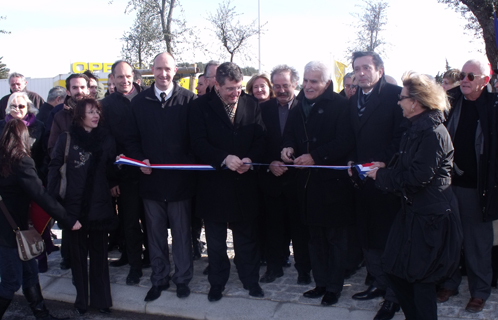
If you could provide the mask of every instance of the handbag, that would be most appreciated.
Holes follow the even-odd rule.
[[[0,197],[0,207],[9,223],[13,229],[13,231],[16,235],[16,239],[19,257],[23,261],[27,261],[32,259],[38,256],[44,252],[45,248],[45,244],[40,234],[34,228],[30,226],[29,230],[20,230],[18,226],[17,226],[5,205],[1,196]]]
[[[66,167],[67,169],[67,157],[69,152],[70,142],[71,138],[69,133],[67,133],[67,137],[66,142],[64,157],[64,162],[60,169],[59,170],[61,178],[60,182],[59,191],[59,195],[61,199],[64,199],[66,194],[67,182]]]

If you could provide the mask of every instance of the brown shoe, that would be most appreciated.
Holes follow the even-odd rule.
[[[459,295],[457,294],[460,293],[456,290],[442,288],[437,291],[437,301],[441,303],[448,301],[451,296]]]
[[[468,303],[465,309],[466,311],[474,313],[477,313],[483,310],[485,303],[485,299],[471,298]]]

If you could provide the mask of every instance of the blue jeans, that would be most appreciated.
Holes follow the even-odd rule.
[[[39,283],[38,272],[38,267],[34,258],[28,261],[22,261],[19,257],[17,249],[8,247],[0,246],[0,297],[7,299],[12,299],[16,291],[18,291],[21,286],[24,288],[29,288],[34,286]]]

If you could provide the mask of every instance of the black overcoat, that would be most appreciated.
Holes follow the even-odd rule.
[[[445,277],[451,276],[458,266],[462,239],[462,234],[457,202],[450,187],[453,162],[453,146],[450,136],[442,123],[444,118],[441,112],[436,110],[424,112],[407,121],[409,128],[403,135],[398,153],[395,157],[394,166],[390,168],[377,170],[376,185],[380,189],[394,193],[402,199],[403,205],[393,224],[383,256],[383,267],[386,272],[411,282],[424,282],[433,283]]]
[[[363,90],[359,89],[350,99],[350,119],[355,135],[356,145],[352,159],[357,163],[368,163],[374,161],[381,161],[387,164],[399,147],[401,136],[404,130],[400,125],[403,119],[401,108],[397,105],[398,95],[401,91],[401,87],[389,84],[382,77],[374,88],[368,101],[366,109],[361,118],[358,115],[358,99]],[[362,189],[355,191],[355,198],[358,232],[360,236],[362,247],[374,249],[383,250],[394,218],[399,209],[399,201],[394,195],[380,191],[371,180],[367,180]]]
[[[354,137],[348,117],[348,104],[347,99],[332,91],[330,86],[317,100],[311,109],[308,118],[303,114],[302,101],[299,101],[297,106],[291,110],[285,129],[283,147],[293,147],[295,158],[305,154],[310,154],[316,165],[346,165],[348,157],[354,147]],[[353,193],[352,186],[346,170],[321,169],[298,169],[298,191],[304,222],[309,225],[334,227],[349,225],[353,220]],[[304,99],[304,91],[297,96],[299,100]]]
[[[283,137],[282,128],[280,127],[279,110],[277,99],[273,98],[266,102],[260,104],[262,119],[266,129],[265,140],[265,151],[263,157],[263,163],[268,164],[274,161],[281,161],[281,153],[283,141]],[[260,188],[264,194],[274,197],[281,195],[285,188],[296,182],[297,169],[291,168],[282,175],[278,177],[273,174],[266,165],[258,170],[258,178]],[[294,109],[298,102],[296,97],[291,104],[290,110]]]
[[[77,219],[74,217],[67,215],[64,209],[44,188],[41,181],[38,177],[33,159],[27,156],[13,166],[13,173],[6,177],[0,177],[0,194],[13,219],[21,230],[27,230],[28,226],[29,208],[31,200],[35,202],[44,210],[60,223],[65,228],[72,228]],[[16,247],[15,234],[2,212],[0,215],[0,246],[12,247]]]
[[[199,217],[218,222],[233,222],[250,221],[258,215],[258,197],[256,167],[242,174],[230,170],[221,165],[228,155],[237,155],[240,159],[248,157],[253,163],[261,162],[264,149],[264,128],[258,103],[256,99],[242,92],[238,102],[234,121],[232,125],[221,101],[214,90],[193,101],[191,105],[190,124],[191,139],[194,152],[201,163],[213,166],[217,170],[199,172],[196,213]]]
[[[196,98],[195,94],[173,83],[172,95],[163,105],[155,94],[154,84],[132,99],[132,124],[130,128],[130,138],[126,146],[126,155],[141,161],[148,158],[151,164],[194,164],[194,157],[191,151],[188,126],[189,103]],[[187,200],[193,196],[195,184],[194,172],[182,170],[168,170],[154,169],[150,175],[140,174],[140,194],[142,198],[157,201],[176,201]]]

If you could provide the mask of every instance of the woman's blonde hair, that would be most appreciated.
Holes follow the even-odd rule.
[[[269,88],[269,97],[270,99],[275,98],[275,94],[269,77],[266,73],[259,73],[261,74],[257,74],[253,75],[246,85],[246,93],[250,95],[253,95],[252,88],[254,84],[255,81],[260,78],[265,80]]]
[[[445,112],[449,110],[449,104],[445,90],[439,85],[433,79],[426,75],[417,73],[412,71],[406,71],[402,77],[403,86],[408,90],[409,97],[419,102],[424,107],[431,110],[438,110],[442,112]]]

